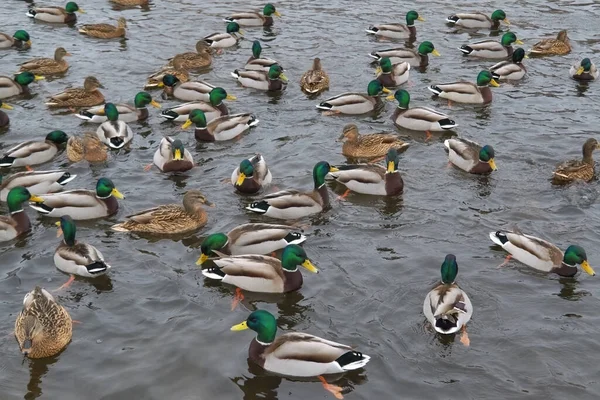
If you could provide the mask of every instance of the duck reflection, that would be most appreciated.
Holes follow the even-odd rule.
[[[24,362],[29,362],[30,379],[27,385],[27,392],[24,396],[25,400],[35,399],[41,397],[43,392],[41,387],[42,379],[48,371],[50,366],[56,363],[59,357],[59,354],[52,357],[37,359],[30,359],[24,358]]]
[[[562,298],[569,301],[578,301],[585,296],[589,295],[589,292],[585,291],[576,291],[579,282],[575,279],[571,277],[560,277],[558,281],[561,285],[560,292],[556,294]]]

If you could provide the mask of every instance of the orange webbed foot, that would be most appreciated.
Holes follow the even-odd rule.
[[[342,399],[344,398],[342,394],[342,392],[343,388],[339,386],[327,383],[327,382],[323,376],[318,376],[318,378],[321,382],[324,388],[328,391],[333,394],[336,399]]]
[[[72,284],[75,279],[75,276],[73,275],[71,275],[67,281],[63,285],[53,291],[58,291],[68,287]]]
[[[509,254],[505,259],[505,261],[496,268],[501,268],[505,266],[509,263],[512,258],[511,254],[510,256]]]
[[[351,193],[350,189],[348,189],[340,196],[338,196],[337,200],[340,201],[344,201],[347,196]]]
[[[430,131],[425,131],[426,136],[425,140],[426,142],[430,140],[432,137],[433,136]]]
[[[145,165],[143,169],[147,172],[150,171],[153,165],[152,163],[150,164]]]
[[[463,326],[462,329],[460,340],[463,345],[467,347],[471,346],[470,345],[470,340],[467,333],[466,326]]]
[[[232,301],[231,310],[232,311],[234,311],[237,307],[240,302],[244,300],[244,296],[241,288],[236,288],[236,292]]]

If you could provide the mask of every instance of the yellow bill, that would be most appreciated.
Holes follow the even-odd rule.
[[[435,49],[430,53],[434,56],[441,56],[441,54]]]
[[[581,264],[582,269],[587,273],[592,276],[595,276],[595,272],[593,269],[589,264],[587,260],[584,260]]]
[[[284,73],[281,73],[279,77],[282,81],[287,82],[288,82],[288,78],[286,77]]]
[[[78,11],[80,13],[86,13],[83,9],[79,8]]]
[[[110,194],[118,199],[124,199],[124,195],[121,193],[115,188],[113,188]]]
[[[154,100],[153,99],[150,103],[150,105],[156,108],[161,108],[161,104]]]
[[[495,87],[499,87],[501,85],[494,79],[493,78],[490,82],[491,86]]]
[[[1,103],[0,108],[6,109],[8,110],[12,110],[13,108],[12,106],[5,103]]]
[[[31,40],[29,40],[25,43],[29,46],[33,45],[32,44]]]
[[[275,16],[279,17],[283,16],[277,11],[275,11],[274,14]]]
[[[319,273],[319,270],[312,264],[310,260],[306,259],[301,265],[308,270],[313,273]]]
[[[338,172],[339,170],[338,168],[334,166],[330,166],[329,172]]]
[[[182,160],[182,153],[180,149],[175,149],[174,156],[174,160]]]
[[[187,119],[185,123],[181,126],[181,129],[187,129],[192,123],[193,122],[189,119]]]
[[[240,29],[238,32],[239,34],[243,36],[244,34],[244,32]]]
[[[235,96],[231,95],[228,94],[226,97],[226,99],[232,101],[237,100],[237,98]]]
[[[40,203],[44,202],[44,199],[40,197],[33,195],[30,197],[30,201],[38,203]]]
[[[392,93],[390,90],[384,87],[382,88],[382,92],[388,94]]]
[[[243,322],[238,324],[231,327],[230,330],[233,331],[240,331],[249,329],[246,321]]]
[[[427,21],[422,17],[420,15],[417,19],[417,20],[422,22]]]
[[[158,88],[163,88],[165,86],[163,82],[159,82],[157,85]]]
[[[390,100],[391,101],[395,100],[395,96],[393,94],[388,96],[387,95],[386,100]]]
[[[509,22],[508,18],[506,18],[502,21],[508,25],[510,25],[510,20]]]
[[[515,41],[515,44],[522,45],[524,44],[524,42],[518,39]]]
[[[201,255],[196,262],[196,265],[201,265],[208,260],[209,256],[203,253]]]
[[[42,76],[35,75],[34,78],[35,81],[44,80],[45,78],[46,77]]]
[[[382,71],[381,67],[377,67],[375,71],[375,75],[379,75]]]
[[[584,68],[580,66],[577,70],[576,73],[576,75],[579,75],[583,73],[584,72]]]
[[[242,185],[245,179],[246,179],[246,175],[244,173],[240,173],[238,177],[236,182],[236,186],[238,186]]]
[[[395,165],[394,161],[389,161],[387,165],[387,172],[390,173],[394,172],[395,170]]]
[[[488,163],[492,169],[493,170],[497,170],[497,167],[493,158],[489,160]]]
[[[56,238],[57,236],[57,238],[62,236],[63,232],[62,230],[60,221],[56,222],[55,224],[58,228]]]

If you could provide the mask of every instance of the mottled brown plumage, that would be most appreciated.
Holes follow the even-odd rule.
[[[531,55],[563,55],[567,54],[571,52],[571,45],[570,45],[566,30],[561,30],[558,34],[556,38],[548,39],[544,39],[534,44],[531,50]]]
[[[595,164],[592,156],[593,150],[600,148],[599,142],[593,138],[589,138],[584,144],[582,149],[583,157],[581,160],[570,160],[559,164],[553,174],[552,180],[554,184],[564,184],[572,182],[575,180],[581,180],[588,182],[594,178],[595,172]]]
[[[303,74],[301,78],[300,83],[302,90],[310,94],[314,94],[319,93],[329,88],[329,77],[327,73],[322,69],[321,62],[319,58],[315,58],[313,62],[312,68]]]
[[[36,75],[49,75],[65,73],[69,67],[69,65],[63,57],[72,55],[66,51],[63,47],[60,47],[55,50],[54,58],[39,58],[33,59],[21,64],[20,69],[21,72],[28,71]]]
[[[344,127],[343,132],[339,139],[345,141],[342,148],[342,154],[347,157],[360,158],[369,158],[382,157],[386,155],[389,149],[394,148],[399,152],[405,151],[410,146],[401,140],[396,136],[389,134],[383,134],[379,133],[363,135],[359,133],[357,126],[353,124],[349,124]]]
[[[109,0],[117,5],[133,7],[134,6],[143,6],[148,5],[149,1],[150,0]]]
[[[126,29],[127,25],[125,17],[120,17],[117,22],[117,26],[112,25],[104,23],[98,24],[94,24],[82,25],[79,30],[80,33],[85,34],[92,37],[101,38],[111,38],[124,37],[126,33]]]
[[[67,158],[72,162],[78,162],[84,159],[90,163],[106,161],[107,157],[107,148],[98,138],[96,134],[88,131],[81,136],[73,136],[68,139],[66,150]]]
[[[98,79],[92,76],[89,76],[85,79],[83,88],[70,88],[51,97],[46,104],[50,107],[92,107],[104,103],[105,100],[103,94],[97,89],[102,87]]]
[[[160,83],[162,83],[163,77],[168,74],[175,76],[179,81],[183,83],[189,81],[190,77],[188,72],[186,68],[184,68],[186,64],[184,58],[178,55],[173,59],[171,63],[163,67],[157,72],[151,75],[147,79],[147,83],[145,86],[146,89],[158,88]]]
[[[206,44],[202,39],[196,43],[196,52],[188,52],[177,54],[169,64],[170,65],[175,65],[175,59],[181,59],[181,68],[188,70],[192,70],[197,69],[206,68],[210,66],[212,62],[212,51],[211,47]]]

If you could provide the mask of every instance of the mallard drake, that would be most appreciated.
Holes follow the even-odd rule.
[[[196,43],[196,52],[188,52],[177,54],[171,61],[169,65],[176,66],[176,60],[181,61],[180,67],[187,70],[192,70],[206,68],[210,66],[212,62],[212,48],[203,40],[201,40]],[[183,81],[180,76],[177,77],[182,81]]]
[[[545,240],[529,235],[524,234],[517,229],[513,231],[500,230],[495,232],[490,232],[489,237],[494,243],[500,246],[510,254],[507,259],[513,258],[526,265],[537,270],[549,273],[555,273],[561,276],[571,277],[577,273],[577,269],[576,265],[579,264],[584,271],[590,275],[595,276],[595,272],[589,264],[585,250],[581,247],[576,245],[572,245],[568,247],[564,254],[557,246]]]
[[[279,191],[265,196],[262,200],[254,202],[246,206],[247,210],[273,218],[284,219],[297,219],[321,212],[325,208],[329,206],[329,197],[327,188],[325,185],[325,178],[328,173],[338,171],[335,167],[330,166],[328,162],[322,161],[314,165],[313,172],[314,190],[307,192],[301,192],[297,190],[289,190]]]
[[[104,106],[104,113],[108,119],[97,128],[96,133],[97,137],[105,144],[111,148],[116,149],[120,149],[130,142],[133,138],[133,132],[127,123],[119,119],[119,113],[117,107],[112,103],[106,103]]]
[[[174,139],[168,136],[166,136],[161,139],[159,146],[154,155],[153,162],[162,172],[182,172],[190,170],[195,166],[193,158],[190,152],[184,148],[183,143],[178,139]]]
[[[240,29],[240,25],[235,22],[231,22],[227,24],[226,33],[214,33],[208,36],[203,39],[206,44],[212,48],[220,49],[235,46],[242,39],[237,34],[243,36],[243,32]]]
[[[206,225],[208,217],[203,205],[214,207],[199,190],[188,190],[183,197],[183,206],[176,204],[163,205],[141,211],[133,215],[127,216],[127,221],[112,226],[111,229],[118,232],[131,232],[157,234],[161,235],[168,234],[182,234],[198,230]]]
[[[360,135],[358,128],[355,124],[349,124],[343,127],[343,131],[338,140],[344,141],[342,148],[342,154],[346,157],[363,159],[381,157],[385,156],[390,149],[394,148],[399,152],[405,151],[410,145],[404,142],[394,135],[378,133]]]
[[[466,45],[462,45],[459,49],[463,54],[465,56],[489,59],[505,59],[512,56],[513,52],[512,44],[515,43],[521,45],[524,43],[516,37],[516,35],[512,32],[507,32],[501,38],[500,42],[493,40],[486,40]]]
[[[458,28],[474,30],[483,29],[498,30],[500,26],[500,22],[503,22],[510,26],[510,23],[504,11],[499,9],[493,12],[490,17],[480,12],[454,14],[446,18],[446,22]]]
[[[301,88],[305,93],[312,94],[316,94],[328,89],[329,85],[330,79],[327,73],[322,69],[320,57],[319,59],[318,57],[313,60],[313,64],[312,68],[304,73],[301,78],[300,83]]]
[[[225,115],[214,118],[207,123],[209,119],[205,112],[199,109],[193,109],[190,113],[188,118],[181,128],[186,130],[192,123],[196,125],[194,135],[197,141],[224,141],[234,139],[259,123],[259,121],[253,114],[247,113],[243,113],[231,115]]]
[[[599,73],[596,67],[589,58],[584,58],[580,63],[575,65],[571,66],[570,71],[570,75],[573,79],[583,81],[591,81],[597,79],[599,75]]]
[[[407,12],[406,17],[406,25],[402,24],[385,24],[370,26],[366,31],[367,33],[386,38],[395,39],[415,39],[417,35],[416,27],[414,26],[415,20],[421,21],[425,21],[415,10]]]
[[[530,49],[530,54],[535,56],[554,55],[563,55],[567,54],[571,52],[571,46],[567,34],[567,30],[561,30],[558,34],[556,38],[544,39],[534,44],[531,50]]]
[[[478,75],[476,84],[464,81],[429,86],[428,89],[433,92],[436,96],[460,103],[479,104],[489,104],[492,100],[492,94],[489,85],[496,87],[500,86],[493,78],[492,74],[488,71],[481,71]]]
[[[392,64],[389,58],[385,57],[380,60],[379,66],[376,71],[377,79],[384,87],[391,88],[399,86],[407,82],[409,78],[410,66],[409,62],[404,62],[393,65]]]
[[[127,23],[125,17],[119,17],[117,22],[117,26],[111,25],[106,23],[82,25],[79,29],[80,33],[87,35],[91,37],[108,39],[109,38],[113,38],[124,37],[126,33]]]
[[[126,123],[145,120],[149,117],[149,114],[147,106],[150,105],[156,108],[161,108],[160,103],[156,102],[148,92],[138,92],[135,97],[133,105],[123,103],[115,105],[118,112],[118,120]],[[78,114],[73,114],[77,117],[85,121],[93,123],[101,123],[106,122],[108,118],[105,113],[105,105],[99,105],[79,112]]]
[[[77,19],[76,12],[83,13],[85,12],[74,2],[69,2],[63,7],[31,7],[26,14],[26,16],[45,22],[56,23],[74,23]]]
[[[37,285],[34,290],[26,294],[23,301],[23,309],[18,315],[15,324],[15,335],[22,353],[26,356],[34,359],[54,356],[64,349],[72,339],[72,320],[66,309],[59,304],[49,292]]]
[[[163,83],[158,87],[163,87],[165,95],[173,97],[180,100],[189,102],[198,101],[211,102],[210,97],[211,95],[215,97],[216,103],[223,100],[236,100],[236,97],[232,95],[228,95],[224,88],[216,87],[204,81],[192,81],[181,83],[174,75],[166,74],[163,78]]]
[[[0,160],[0,167],[22,167],[41,164],[51,160],[57,154],[59,145],[68,142],[68,136],[62,131],[53,131],[46,135],[45,141],[29,141],[23,142],[13,147],[6,151]]]
[[[424,68],[428,66],[429,62],[428,54],[431,54],[435,56],[440,56],[440,53],[435,48],[431,41],[424,41],[419,45],[417,50],[405,48],[398,48],[376,51],[369,54],[370,56],[378,61],[385,57],[389,58],[393,65],[404,62],[408,62],[413,67]]]
[[[278,12],[273,4],[268,3],[264,7],[262,13],[258,12],[241,12],[235,13],[228,17],[223,20],[228,23],[235,22],[242,26],[263,26],[268,27],[273,25],[273,15],[281,18],[281,14]]]
[[[17,30],[12,36],[8,34],[0,32],[0,49],[15,48],[19,50],[25,50],[31,48],[31,43],[30,36],[27,31],[23,30]]]
[[[583,158],[579,160],[577,159],[564,162],[557,166],[557,167],[553,173],[552,182],[555,184],[564,184],[572,182],[576,180],[581,180],[588,182],[594,178],[595,174],[595,163],[592,156],[593,151],[600,148],[600,144],[594,137],[586,140],[582,148]]]
[[[28,171],[20,172],[4,177],[0,176],[0,201],[7,201],[8,194],[11,189],[18,186],[27,188],[31,194],[42,194],[58,192],[69,182],[76,178],[77,175],[73,175],[68,172],[60,170],[50,170],[48,171]]]
[[[6,127],[10,124],[10,120],[7,114],[1,110],[2,109],[12,110],[14,108],[13,107],[1,101],[0,102],[0,129]]]
[[[154,89],[159,88],[163,85],[163,80],[164,76],[168,74],[174,76],[181,82],[186,82],[190,80],[190,76],[187,70],[183,68],[184,62],[183,58],[177,56],[172,60],[172,65],[168,65],[163,67],[157,72],[151,75],[147,78],[147,82],[144,88],[147,89]],[[196,52],[191,54],[197,54]]]
[[[69,65],[63,57],[72,55],[66,51],[63,47],[58,47],[55,51],[54,58],[38,58],[25,62],[20,65],[20,71],[28,71],[36,75],[46,75],[63,74],[69,69]]]
[[[528,58],[525,52],[522,48],[518,48],[513,52],[511,60],[502,61],[492,66],[489,70],[495,80],[519,80],[523,78],[527,71],[525,67],[522,63],[523,58]]]
[[[238,226],[226,233],[214,233],[205,238],[201,244],[201,255],[195,264],[201,265],[208,260],[210,256],[215,256],[214,250],[218,250],[220,253],[228,255],[243,255],[254,254],[265,255],[284,248],[288,245],[292,244],[299,245],[305,241],[306,237],[289,226],[258,223],[251,223]]]
[[[79,107],[90,107],[102,104],[105,100],[103,95],[97,88],[103,88],[102,84],[94,76],[89,76],[85,78],[83,88],[69,88],[62,92],[52,96],[49,99],[46,103],[47,106],[56,108]]]
[[[276,64],[271,66],[268,72],[258,71],[252,71],[236,70],[230,74],[243,86],[265,91],[281,91],[285,90],[287,86],[288,78],[284,75],[283,70],[280,65]]]
[[[431,324],[435,331],[441,334],[454,334],[462,329],[461,342],[467,346],[470,344],[466,330],[466,325],[472,317],[473,309],[471,302],[468,296],[455,282],[458,271],[458,267],[455,255],[447,254],[441,268],[441,283],[429,292],[424,300],[423,309],[424,315]]]
[[[259,40],[254,40],[252,47],[252,56],[248,60],[244,68],[246,71],[253,70],[268,72],[273,65],[279,64],[277,61],[269,58],[261,58],[262,47]]]
[[[91,163],[101,162],[107,160],[107,148],[97,136],[95,132],[88,132],[80,136],[71,136],[68,141],[66,150],[67,158],[72,162],[77,162],[85,160]]]
[[[124,197],[115,187],[112,181],[107,178],[101,178],[97,181],[96,190],[75,190],[52,194],[43,195],[29,204],[33,209],[44,215],[51,217],[60,217],[65,215],[69,215],[76,220],[86,220],[106,217],[115,214],[118,210],[118,203],[116,199],[123,199]]]
[[[444,145],[448,154],[448,158],[451,163],[464,171],[474,174],[486,174],[496,170],[497,168],[494,160],[495,154],[493,147],[489,145],[481,146],[477,143],[463,138],[454,138],[445,140]]]
[[[227,107],[224,102],[220,101],[220,103],[216,105],[203,102],[191,102],[182,104],[178,106],[167,109],[160,114],[161,117],[171,121],[180,122],[182,121],[187,122],[192,111],[197,110],[203,111],[206,121],[211,121],[222,116],[228,116],[229,112]]]
[[[0,99],[7,98],[24,94],[25,95],[30,95],[29,84],[35,81],[46,79],[42,76],[37,76],[29,72],[22,72],[14,76],[14,80],[9,77],[5,76],[0,76]]]
[[[6,200],[9,212],[9,216],[0,216],[0,241],[8,241],[13,239],[30,230],[31,228],[31,224],[27,215],[23,209],[22,204],[30,200],[33,201],[41,201],[41,198],[31,194],[26,188],[17,186],[11,189],[8,194]]]
[[[250,158],[243,160],[237,168],[233,172],[231,178],[231,182],[236,190],[242,193],[253,194],[270,185],[272,179],[272,175],[268,167],[264,158],[261,154],[257,154]]]
[[[459,125],[447,115],[436,110],[426,107],[421,107],[409,108],[410,100],[410,95],[404,88],[396,91],[394,95],[387,97],[388,100],[397,100],[398,105],[391,118],[395,125],[402,128],[411,130],[428,132],[428,137],[432,131],[437,132],[456,128]]]
[[[383,93],[392,93],[378,81],[374,80],[369,83],[367,90],[367,94],[357,93],[344,93],[328,99],[316,106],[319,110],[325,110],[330,113],[339,114],[356,115],[369,113],[381,108],[383,105],[379,96]]]

